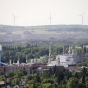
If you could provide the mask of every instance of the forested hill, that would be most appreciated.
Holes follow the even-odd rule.
[[[7,41],[5,42],[9,41],[13,41],[16,42],[14,41],[27,40],[25,41],[29,40],[33,40],[31,39],[36,40],[40,40],[38,39],[43,40],[48,40],[53,38],[58,39],[69,39],[67,38],[78,39],[84,38],[88,39],[88,25],[50,25],[34,26],[16,26],[4,25],[0,25],[0,42]]]
[[[16,26],[4,25],[0,25],[0,35],[1,33],[4,34],[2,33],[6,34],[4,33],[9,34],[24,34],[22,33],[27,34],[31,34],[29,33],[34,34],[49,34],[62,33],[66,32],[71,33],[78,32],[76,33],[80,32],[78,33],[83,32],[88,32],[88,25],[49,25],[35,26]]]

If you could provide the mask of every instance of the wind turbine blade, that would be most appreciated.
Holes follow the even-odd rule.
[[[13,18],[14,16],[12,12]]]
[[[82,16],[86,13],[84,12]]]
[[[81,16],[83,15],[79,15],[77,16]]]
[[[19,17],[14,17],[17,18]]]

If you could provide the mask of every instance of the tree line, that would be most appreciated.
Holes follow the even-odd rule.
[[[19,45],[15,46],[3,46],[2,49],[2,61],[4,62],[8,62],[10,59],[16,62],[19,57],[20,61],[25,62],[27,58],[29,61],[30,59],[39,58],[41,57],[39,56],[48,56],[49,54],[49,46],[45,46],[31,45],[27,44],[29,45],[23,46]],[[52,55],[55,54],[53,55],[61,54],[63,51],[63,47],[59,46],[52,46]]]
[[[32,70],[32,73],[31,74],[27,74],[27,72],[26,72],[24,68],[24,70],[20,70],[15,72],[8,72],[7,74],[1,73],[0,74],[0,81],[6,81],[7,86],[8,85],[10,84],[21,85],[22,80],[24,80],[25,84],[24,83],[24,88],[88,88],[88,71],[85,67],[79,72],[74,71],[70,72],[69,70],[64,68],[62,69],[60,69],[56,66],[52,67],[50,67],[50,68],[46,70],[42,70],[38,72],[39,71]]]
[[[32,45],[28,44],[28,45],[23,46],[25,45],[15,45],[17,46],[12,45],[6,46],[2,46],[2,62],[10,63],[9,62],[10,59],[15,62],[17,62],[17,59],[20,59],[20,61],[25,63],[27,58],[28,61],[30,61],[30,59],[38,59],[42,56],[46,56],[44,57],[48,59],[49,53],[49,46],[44,46],[36,45]],[[61,54],[63,54],[63,46],[55,45],[53,46],[51,46],[51,50],[52,58],[55,59],[56,57],[56,55]],[[80,55],[80,54],[84,54],[87,59],[88,57],[88,48],[84,47],[80,48],[76,48],[75,50],[75,54]],[[67,53],[68,53],[69,47],[70,46],[64,46],[64,52]]]

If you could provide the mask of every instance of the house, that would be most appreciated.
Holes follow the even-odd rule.
[[[23,88],[23,86],[16,85],[12,84],[8,85],[7,84],[7,88]]]
[[[0,81],[0,88],[6,88],[6,82],[4,81]]]

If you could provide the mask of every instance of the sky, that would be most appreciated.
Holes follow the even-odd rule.
[[[82,23],[82,14],[83,16],[83,23],[84,25],[88,25],[88,0],[0,0],[0,24],[7,25],[14,25],[14,20],[16,26],[31,26],[46,25],[50,25],[50,15],[51,17],[51,25],[56,25],[67,24],[65,25],[74,24],[81,25]],[[15,20],[14,19],[15,16]]]

